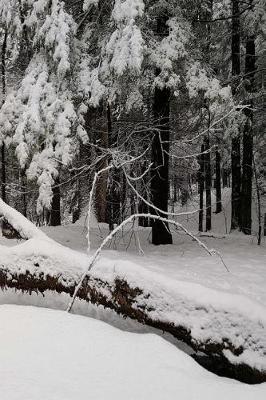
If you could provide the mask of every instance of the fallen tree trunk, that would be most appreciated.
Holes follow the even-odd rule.
[[[88,276],[84,282],[78,294],[78,298],[96,305],[101,305],[108,308],[125,317],[129,317],[134,319],[141,323],[154,327],[171,334],[176,338],[186,343],[201,354],[195,354],[194,358],[208,369],[223,376],[229,376],[244,382],[251,383],[258,383],[266,381],[266,371],[244,362],[230,362],[225,352],[230,352],[233,358],[237,358],[246,351],[250,351],[252,346],[245,340],[246,349],[242,344],[237,347],[233,338],[224,336],[222,341],[218,340],[214,337],[210,337],[204,340],[200,340],[194,335],[193,330],[184,325],[174,322],[170,322],[164,319],[163,314],[161,319],[152,317],[153,313],[157,314],[155,309],[148,303],[152,295],[145,292],[141,287],[133,287],[124,279],[117,277],[112,284],[96,277]],[[46,290],[73,295],[76,284],[75,282],[69,283],[69,279],[63,275],[57,276],[52,276],[45,274],[41,271],[39,263],[32,260],[35,268],[39,270],[35,275],[31,271],[11,273],[2,267],[0,270],[0,287],[4,290],[8,288],[13,288],[30,294],[34,292],[45,295]],[[254,354],[256,356],[254,337],[250,337]],[[213,323],[219,326],[219,319],[217,315]],[[198,309],[198,317],[201,318],[202,309]],[[250,334],[247,329],[246,333],[248,337]],[[238,321],[232,321],[236,326]],[[144,298],[144,302],[139,300]],[[264,354],[266,353],[266,349],[264,348]],[[265,328],[263,332],[265,335]]]
[[[120,265],[102,257],[84,279],[77,293],[79,299],[114,310],[117,314],[134,319],[143,324],[168,332],[189,345],[197,352],[195,358],[202,364],[215,373],[235,378],[243,382],[252,383],[266,382],[266,315],[264,307],[244,296],[213,290],[195,283],[173,280],[129,262]],[[72,296],[79,281],[91,261],[87,256],[62,246],[50,239],[23,216],[0,200],[0,215],[25,239],[30,239],[19,246],[9,248],[0,246],[0,286],[1,290],[13,289],[30,294],[34,293],[45,295],[52,292]]]

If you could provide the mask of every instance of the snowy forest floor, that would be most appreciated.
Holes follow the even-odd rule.
[[[229,234],[229,228],[231,216],[230,203],[231,191],[226,188],[222,193],[223,211],[219,214],[212,213],[212,221],[213,231],[201,234],[197,233],[198,222],[198,213],[186,216],[178,217],[178,221],[200,238],[209,248],[217,250],[223,259],[218,256],[211,257],[190,238],[183,233],[173,230],[173,245],[163,246],[158,247],[151,245],[151,229],[128,225],[121,234],[117,235],[104,250],[102,256],[110,261],[110,268],[120,267],[126,271],[128,262],[136,264],[148,270],[164,275],[173,280],[195,282],[210,288],[238,294],[242,294],[266,306],[266,237],[262,237],[262,244],[258,247],[256,238],[257,224],[256,204],[253,205],[253,225],[254,235],[246,236],[238,232]],[[50,237],[61,244],[72,249],[83,253],[87,252],[86,225],[86,213],[77,223],[58,227],[44,227],[43,231]],[[91,244],[91,254],[99,246],[108,233],[108,226],[104,224],[97,224],[96,220],[92,217],[90,238]],[[198,204],[197,194],[189,201],[187,206],[183,207],[175,205],[174,212],[184,212],[197,210]],[[140,242],[144,254],[140,254],[138,242]],[[215,197],[213,192],[211,202],[215,205]]]
[[[215,237],[200,237],[208,247],[219,251],[226,265],[230,272],[228,272],[218,256],[211,257],[190,238],[181,233],[173,233],[174,245],[155,247],[149,243],[150,235],[150,229],[140,228],[139,232],[140,240],[144,255],[138,253],[138,248],[135,237],[137,233],[133,233],[130,246],[127,250],[133,230],[129,229],[122,237],[111,242],[109,248],[103,250],[102,256],[110,261],[110,268],[120,267],[126,270],[129,261],[147,269],[165,275],[174,280],[196,282],[208,287],[237,294],[242,294],[266,305],[266,244],[264,239],[261,246],[257,246],[256,238],[245,236],[241,234],[233,234]],[[47,227],[43,229],[47,235],[61,244],[72,249],[85,253],[87,247],[86,232],[82,225],[69,225],[58,227]],[[94,227],[91,236],[92,248],[91,252],[98,247],[108,230],[102,227],[100,231]]]
[[[95,400],[125,400],[171,400],[177,398],[181,400],[211,400],[215,399],[240,400],[265,400],[266,384],[250,386],[228,379],[218,377],[205,370],[183,352],[155,335],[139,335],[118,330],[105,323],[93,319],[51,310],[29,307],[0,305],[0,316],[1,320],[0,339],[5,345],[0,348],[1,400],[73,400],[89,398]]]

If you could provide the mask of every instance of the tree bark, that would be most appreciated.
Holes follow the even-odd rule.
[[[251,234],[252,222],[252,187],[253,165],[253,109],[252,111],[253,103],[252,99],[248,100],[250,108],[243,110],[246,118],[243,134],[243,142],[242,181],[241,206],[242,217],[241,222],[241,231],[249,235]],[[252,93],[254,85],[255,63],[255,44],[254,37],[248,37],[246,43],[245,73],[247,82],[246,87],[247,93]]]
[[[108,173],[107,171],[100,174],[97,181],[96,185],[95,196],[95,209],[98,222],[107,222],[107,189]],[[112,128],[111,121],[111,113],[109,105],[107,105],[107,109],[103,112],[105,116],[106,123],[104,127],[99,127],[100,133],[100,146],[105,149],[107,149],[109,144],[109,137],[111,133]],[[101,159],[97,166],[98,171],[105,168],[108,164],[108,160],[107,156]]]
[[[231,229],[238,229],[241,225],[241,203],[240,199],[241,193],[241,157],[240,134],[238,133],[232,140],[231,164],[232,174],[232,184],[231,207]],[[238,82],[238,78],[240,74],[240,30],[239,7],[239,0],[232,0],[232,39],[231,43],[232,63],[232,74],[233,80],[232,91],[235,96],[236,92]]]
[[[147,191],[149,175],[147,174],[146,174],[140,183],[139,192],[145,200],[146,198],[147,200],[148,195]],[[146,202],[139,198],[138,201],[138,212],[140,213],[144,213],[148,214],[149,212],[149,207]],[[139,220],[139,226],[145,227],[149,227],[150,226],[149,222],[149,218],[145,217],[140,217]],[[141,169],[141,173],[142,175],[145,171],[147,166],[144,164]]]
[[[216,176],[215,180],[216,192],[216,213],[220,213],[222,210],[222,205],[221,186],[221,157],[220,152],[218,149],[215,154],[216,158]]]
[[[27,216],[27,193],[26,195],[27,187],[27,180],[26,173],[25,169],[24,169],[20,171],[20,175],[22,190],[23,191],[22,196],[22,213],[26,218]]]
[[[53,226],[57,226],[61,225],[61,208],[60,203],[61,199],[60,190],[60,185],[59,187],[60,182],[59,177],[55,180],[55,185],[52,190],[53,190],[53,195],[51,208],[50,215],[50,225]]]
[[[211,191],[212,183],[211,164],[211,160],[210,147],[209,136],[205,136],[204,143],[205,152],[207,149],[208,151],[205,155],[205,178],[206,198],[206,232],[212,229],[212,210]]]
[[[170,110],[170,91],[167,87],[162,88],[156,87],[154,92],[153,111],[155,128],[152,146],[152,157],[151,180],[151,193],[153,205],[164,212],[168,212],[169,182],[169,152],[170,130],[169,126]],[[172,244],[172,236],[168,224],[158,220],[154,220],[152,223],[152,243],[156,245],[168,244]],[[168,31],[167,23],[167,16],[157,18],[157,34],[161,36],[167,35]],[[166,215],[151,209],[151,212],[165,217]],[[161,72],[158,68],[156,73],[157,77]]]
[[[169,174],[169,142],[170,138],[169,127],[169,119],[170,107],[169,103],[170,93],[169,89],[165,88],[161,89],[156,87],[154,95],[154,117],[156,128],[152,144],[152,157],[151,180],[151,188],[152,202],[154,206],[163,211],[168,212]],[[152,223],[152,243],[156,245],[165,244],[172,244],[172,236],[169,229],[168,224],[158,220],[154,220]],[[158,212],[155,213],[165,217],[165,214]],[[151,210],[154,214],[155,210]]]
[[[204,154],[201,154],[199,157],[199,164],[200,168],[198,173],[199,193],[200,198],[199,207],[199,232],[203,232],[203,228],[204,210],[204,181],[205,167],[204,158],[205,160]],[[204,146],[204,144],[202,144],[201,147],[201,153],[203,153],[205,149]]]
[[[122,212],[121,201],[121,182],[122,184],[120,169],[114,167],[109,173],[109,178],[107,188],[107,192],[106,219],[109,225],[110,232],[114,229],[114,224],[120,223],[121,219]],[[107,106],[107,115],[108,137],[108,142],[110,147],[117,147],[118,143],[118,139],[116,131],[113,130],[112,117],[111,108],[109,104]]]
[[[1,61],[2,81],[2,97],[3,95],[2,105],[5,101],[6,93],[6,58],[7,40],[8,34],[7,29],[5,29],[4,34],[4,36],[2,46],[2,57]],[[5,157],[6,150],[4,140],[1,145],[1,190],[2,200],[7,203],[6,186],[6,155]]]

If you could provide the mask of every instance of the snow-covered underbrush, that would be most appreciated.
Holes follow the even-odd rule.
[[[78,294],[78,298],[97,305],[102,305],[118,313],[135,319],[142,323],[155,327],[170,333],[188,344],[196,350],[204,353],[211,357],[218,355],[220,362],[227,362],[237,370],[244,371],[248,378],[238,377],[251,382],[266,381],[266,311],[264,306],[242,295],[225,292],[208,288],[198,283],[174,280],[160,273],[149,270],[139,264],[125,260],[115,261],[102,256],[83,283]],[[72,295],[82,273],[89,263],[88,256],[60,245],[42,233],[34,236],[34,232],[30,239],[13,247],[0,246],[0,285],[3,290],[10,288],[29,293],[35,292],[44,295],[51,292]],[[20,233],[32,232],[31,223],[20,216]]]

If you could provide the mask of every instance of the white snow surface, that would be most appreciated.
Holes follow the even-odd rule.
[[[220,235],[215,238],[207,237],[201,238],[210,248],[214,247],[220,251],[230,272],[227,272],[218,256],[211,256],[206,253],[187,237],[179,234],[174,234],[174,245],[156,247],[149,244],[149,229],[137,229],[132,233],[131,225],[110,244],[112,249],[105,248],[91,272],[92,276],[113,285],[116,278],[125,279],[133,287],[140,287],[149,297],[138,295],[135,306],[143,305],[148,311],[151,318],[184,326],[191,331],[194,339],[200,342],[212,340],[219,344],[229,337],[235,347],[243,346],[246,350],[238,357],[233,356],[228,349],[224,355],[232,362],[239,363],[244,362],[266,372],[266,253],[265,240],[260,248],[253,239],[240,235]],[[92,247],[90,255],[86,254],[87,240],[83,223],[52,228],[48,227],[44,228],[47,236],[20,216],[17,220],[34,238],[19,244],[14,239],[8,242],[0,238],[0,259],[1,269],[14,273],[29,271],[37,276],[49,275],[57,277],[65,287],[76,284],[83,270],[88,266],[90,257],[108,232],[103,224],[99,229],[95,227],[91,231]],[[138,234],[145,252],[144,256],[136,254],[135,240]],[[104,291],[104,295],[110,295],[106,288],[99,286],[98,290]],[[130,247],[125,251],[131,234],[133,234]],[[18,215],[11,212],[12,218]],[[34,228],[38,233],[30,232]]]
[[[1,400],[73,400],[89,398],[95,400],[113,399],[142,400],[171,400],[177,397],[181,400],[208,400],[219,399],[264,400],[266,395],[266,384],[250,386],[227,379],[218,377],[205,370],[187,355],[156,335],[150,334],[135,334],[121,331],[105,323],[90,318],[72,315],[59,311],[31,307],[6,305],[0,307],[0,340],[2,344],[0,350]]]
[[[236,348],[242,346],[246,349],[241,356],[232,358],[230,351],[226,350],[225,355],[228,359],[236,363],[244,361],[260,370],[266,370],[266,308],[264,304],[243,293],[236,293],[206,284],[202,281],[197,280],[181,279],[171,272],[171,253],[169,248],[165,259],[166,254],[155,254],[157,260],[150,265],[149,257],[138,257],[128,254],[121,255],[121,252],[105,251],[96,264],[91,272],[92,277],[99,278],[113,286],[116,278],[125,279],[133,287],[138,287],[144,291],[144,295],[139,295],[136,299],[135,307],[144,306],[152,319],[184,326],[191,331],[194,339],[200,342],[211,340],[221,344],[228,337]],[[41,240],[37,238],[12,247],[0,246],[1,256],[1,269],[11,273],[24,273],[28,271],[35,275],[48,275],[57,277],[61,283],[67,287],[76,284],[82,272],[88,266],[89,258],[86,254],[72,250],[50,240]],[[215,258],[208,256],[209,261],[213,260],[213,266],[208,266],[212,277],[211,267],[217,275],[230,282],[231,276]],[[104,295],[110,296],[110,293],[95,280],[94,283]],[[203,254],[199,253],[198,260],[208,258]],[[208,270],[204,274],[207,281]],[[167,268],[166,260],[170,264]],[[203,270],[200,264],[198,269]],[[159,263],[162,262],[161,269]],[[144,296],[149,293],[149,297]],[[175,268],[177,269],[176,259]]]

